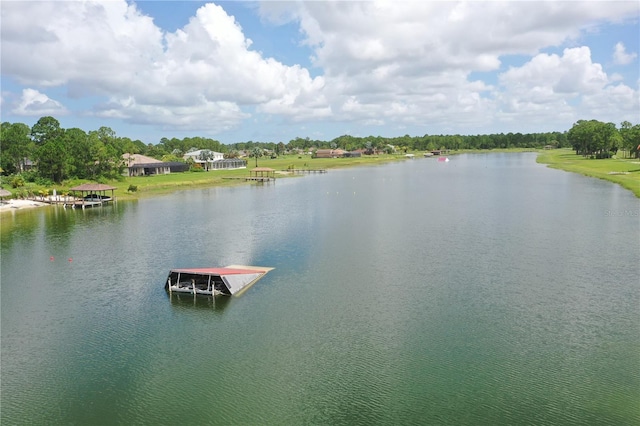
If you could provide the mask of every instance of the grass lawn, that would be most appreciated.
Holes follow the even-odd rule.
[[[244,178],[249,176],[249,171],[255,167],[255,159],[248,159],[247,168],[232,170],[216,170],[205,172],[189,172],[161,175],[134,177],[124,177],[120,180],[102,182],[118,188],[113,194],[120,200],[135,199],[147,196],[163,194],[180,190],[219,186],[227,186],[245,184]],[[365,156],[358,158],[342,158],[314,159],[307,155],[300,156],[290,155],[272,159],[264,157],[258,159],[258,167],[268,167],[273,169],[277,172],[284,171],[290,168],[301,169],[327,169],[347,167],[362,165],[372,165],[395,161],[405,160],[404,155],[391,155]],[[62,193],[65,189],[84,183],[75,180],[62,186],[56,186],[58,193]],[[276,178],[287,178],[301,175],[276,173]],[[137,192],[127,192],[130,185],[137,186]]]
[[[619,184],[625,188],[631,190],[636,196],[640,198],[640,160],[636,159],[613,158],[609,159],[591,159],[578,155],[572,149],[558,149],[556,150],[542,151],[537,158],[537,162],[546,164],[550,167],[563,170],[577,173],[610,181]]]
[[[255,166],[255,159],[248,159],[247,169],[229,170],[217,170],[206,172],[191,172],[139,177],[124,177],[119,180],[103,182],[117,188],[114,194],[120,200],[133,199],[188,189],[246,184],[244,179]],[[573,150],[565,149],[539,151],[537,162],[547,164],[551,167],[603,179],[617,183],[630,190],[640,199],[640,159],[608,159],[592,160],[575,154]],[[307,155],[293,155],[283,156],[273,159],[263,157],[258,159],[258,167],[268,167],[280,172],[291,168],[300,169],[326,169],[381,164],[393,161],[408,160],[402,153],[393,155],[365,156],[358,158],[328,158],[314,159]],[[467,153],[536,151],[529,149],[507,149],[505,150],[475,150],[453,151],[449,154]],[[86,181],[68,181],[63,184],[54,186],[59,195],[71,188]],[[35,194],[39,189],[50,190],[54,188],[41,188],[29,183],[30,189]],[[275,174],[277,178],[287,178],[301,175]],[[137,192],[127,192],[130,185],[137,186]],[[423,152],[413,152],[417,156],[421,156]]]

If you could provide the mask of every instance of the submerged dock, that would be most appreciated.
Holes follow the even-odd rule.
[[[222,268],[204,268],[174,269],[170,270],[166,281],[165,288],[169,293],[185,293],[195,295],[203,295],[212,296],[221,295],[234,296],[239,295],[245,291],[256,282],[274,268],[238,265],[232,265]]]

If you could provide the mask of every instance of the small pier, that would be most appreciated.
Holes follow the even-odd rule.
[[[271,168],[261,167],[257,167],[249,171],[249,177],[245,178],[246,181],[251,181],[263,183],[268,182],[275,182],[275,170]]]
[[[93,201],[89,201],[82,199],[78,200],[71,200],[63,203],[63,207],[66,208],[68,207],[73,209],[78,208],[84,209],[86,208],[99,207],[111,201],[111,199],[105,200]]]
[[[282,170],[282,172],[286,172],[296,174],[302,174],[323,173],[327,173],[327,169],[288,169],[286,170]]]
[[[268,182],[275,182],[275,177],[259,177],[251,176],[253,177],[248,177],[244,178],[246,182],[247,181],[250,181],[263,183]]]
[[[254,182],[258,182],[262,183],[267,182],[275,182],[275,177],[259,177],[251,176],[249,177],[223,177],[224,180],[240,180]]]

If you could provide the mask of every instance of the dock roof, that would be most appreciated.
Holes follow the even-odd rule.
[[[224,275],[245,274],[249,274],[262,273],[267,272],[269,268],[261,269],[248,269],[225,267],[219,267],[215,268],[193,268],[173,269],[170,271],[174,272],[194,274],[211,275]]]
[[[171,285],[172,275],[176,274],[175,282],[180,282],[180,274],[184,274],[192,278],[199,276],[220,277],[224,285],[231,295],[236,295],[241,293],[261,278],[273,268],[267,267],[262,267],[239,265],[230,265],[226,267],[198,268],[171,269],[169,274],[168,283],[169,289],[171,290]]]
[[[110,186],[109,185],[93,183],[87,183],[71,188],[70,189],[74,191],[101,191],[114,190],[118,188]]]

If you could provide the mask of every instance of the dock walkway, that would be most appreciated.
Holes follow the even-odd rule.
[[[322,173],[327,173],[327,169],[288,169],[286,170],[281,170],[282,172],[286,172],[296,174],[301,174]]]
[[[258,182],[275,182],[276,178],[274,177],[264,177],[260,176],[256,177],[254,176],[250,176],[252,177],[223,177],[224,180],[240,180]]]
[[[262,183],[267,182],[275,182],[276,178],[271,176],[252,176],[243,178],[247,181],[262,182]]]

